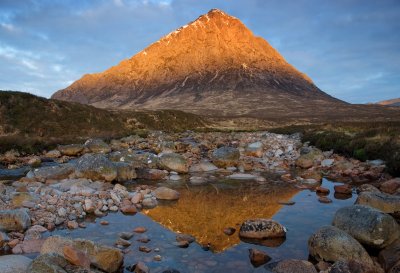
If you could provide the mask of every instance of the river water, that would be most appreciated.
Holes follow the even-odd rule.
[[[267,272],[263,266],[256,268],[252,266],[248,257],[250,248],[256,248],[264,251],[272,258],[271,263],[285,258],[308,259],[307,241],[311,234],[322,226],[331,224],[334,214],[339,208],[353,204],[356,198],[355,194],[346,197],[334,195],[334,182],[323,179],[322,186],[328,188],[331,192],[328,196],[333,202],[328,204],[320,203],[315,192],[308,190],[300,190],[285,183],[273,180],[261,185],[257,183],[248,181],[223,181],[202,186],[190,186],[183,182],[169,182],[157,183],[158,186],[163,185],[177,189],[182,194],[178,201],[160,203],[158,207],[140,212],[134,215],[124,215],[120,213],[111,213],[100,219],[86,219],[87,228],[70,231],[65,229],[53,231],[51,235],[60,235],[75,238],[85,238],[102,244],[113,245],[118,238],[118,232],[130,231],[139,226],[147,228],[147,232],[143,234],[137,234],[131,239],[132,245],[127,248],[128,252],[125,256],[125,267],[141,261],[145,262],[152,273],[162,272],[168,269],[173,269],[184,272]],[[241,223],[247,219],[254,218],[272,218],[288,228],[286,240],[274,245],[269,244],[265,245],[244,242],[239,239],[238,232]],[[196,242],[185,249],[174,246],[176,233],[190,234],[196,237]],[[223,229],[227,227],[235,227],[237,232],[230,236],[224,234]],[[145,246],[153,250],[149,253],[145,253],[138,250],[139,246]],[[141,243],[136,240],[146,235],[151,241],[147,243]],[[281,205],[277,202],[288,202],[293,201],[295,205]],[[161,255],[161,261],[154,261],[154,255]],[[110,225],[101,225],[100,220],[107,220]]]

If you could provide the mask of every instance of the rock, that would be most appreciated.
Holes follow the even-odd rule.
[[[176,181],[178,181],[182,179],[182,177],[176,174],[171,175],[169,176],[169,180]]]
[[[146,264],[142,262],[138,262],[134,267],[134,271],[132,272],[139,273],[149,273],[150,271]]]
[[[321,161],[321,166],[324,167],[331,167],[333,165],[334,161],[334,159],[325,159]]]
[[[148,230],[144,227],[136,227],[133,231],[133,232],[138,233],[144,233]]]
[[[243,223],[240,228],[239,235],[240,237],[250,239],[266,239],[281,238],[286,236],[286,228],[277,222],[273,220],[269,219],[257,219],[253,220],[248,220]]]
[[[332,200],[329,198],[325,196],[322,196],[318,198],[318,201],[321,203],[326,203],[324,204],[332,203]]]
[[[71,156],[77,156],[84,150],[84,146],[79,144],[72,144],[68,145],[60,145],[56,148],[61,152],[62,155]]]
[[[118,238],[115,244],[118,245],[125,247],[129,247],[131,244],[132,243],[127,240],[120,238]]]
[[[93,180],[102,180],[110,182],[117,178],[117,169],[112,162],[107,159],[104,155],[98,154],[85,154],[77,160],[76,165],[76,169],[75,174],[76,172],[77,177],[83,178],[87,178]]]
[[[188,173],[189,168],[189,164],[187,159],[180,155],[175,153],[162,153],[160,156],[159,160],[160,162],[160,166],[165,169],[171,171],[175,171],[179,173]]]
[[[91,262],[87,254],[69,245],[65,245],[63,248],[63,255],[67,261],[74,265],[82,267],[89,270]]]
[[[331,265],[328,263],[323,261],[319,261],[315,266],[315,268],[316,268],[318,272],[323,271],[327,271],[330,267]]]
[[[0,210],[0,230],[7,231],[22,231],[27,229],[31,224],[30,216],[28,214],[26,209],[17,209],[13,210]]]
[[[27,202],[34,202],[38,199],[37,198],[34,194],[31,194],[27,192],[16,192],[12,194],[11,199],[11,203],[14,209],[15,208],[19,208],[23,207],[23,204],[27,204]]]
[[[263,144],[260,142],[255,142],[248,145],[245,150],[245,155],[250,156],[258,157],[262,157],[263,153]]]
[[[176,237],[176,241],[179,242],[188,242],[189,244],[194,242],[195,241],[195,237],[191,236],[193,235],[185,234],[177,234]]]
[[[29,172],[27,175],[28,178],[32,178],[36,180],[41,182],[45,182],[47,180],[60,180],[68,178],[74,171],[74,168],[72,164],[66,163],[67,164],[62,164],[54,166],[43,167],[35,169]]]
[[[75,221],[68,221],[67,223],[67,227],[70,229],[77,229],[79,226],[77,222]]]
[[[32,262],[28,269],[28,272],[33,273],[62,273],[87,272],[87,270],[71,264],[62,256],[56,253],[48,253],[39,256]]]
[[[149,180],[161,180],[165,178],[167,174],[163,170],[155,169],[140,168],[138,169],[137,170],[137,178]]]
[[[116,179],[118,182],[122,182],[132,180],[138,177],[134,168],[134,167],[127,163],[123,162],[117,162],[113,164],[115,166],[117,171],[117,175]]]
[[[4,248],[4,245],[10,241],[10,240],[6,233],[0,231],[0,250],[3,246]]]
[[[376,187],[370,184],[362,184],[364,185],[360,185],[357,189],[357,192],[358,194],[362,192],[380,192],[380,190],[376,188]]]
[[[176,246],[180,248],[188,248],[190,244],[188,241],[180,241],[174,244],[176,245]]]
[[[258,177],[254,175],[250,174],[242,173],[236,173],[231,175],[230,175],[225,178],[237,180],[256,180]]]
[[[345,261],[338,261],[336,262],[329,268],[328,273],[383,273],[382,269],[373,265],[368,264],[364,264],[356,260],[347,260]]]
[[[385,271],[385,272],[389,272],[400,260],[400,239],[399,239],[379,252],[378,258],[379,262],[382,266]]]
[[[324,195],[328,195],[330,192],[330,190],[321,186],[317,187],[316,188],[316,192],[319,194]]]
[[[392,243],[400,237],[400,227],[394,218],[376,209],[362,205],[354,205],[352,206],[344,207],[338,210],[334,216],[333,225],[346,232],[362,244],[371,247],[381,249]]]
[[[137,213],[137,208],[133,205],[125,205],[120,208],[120,209],[122,213],[127,214],[133,214]]]
[[[155,255],[153,258],[154,261],[161,261],[162,259],[161,255]]]
[[[202,161],[197,164],[191,166],[189,170],[189,172],[211,172],[219,169],[218,168],[213,164],[210,162],[206,161]]]
[[[284,260],[274,263],[267,265],[267,268],[276,273],[318,273],[313,265],[313,264],[308,261],[303,260],[289,259],[288,260]]]
[[[178,200],[180,195],[178,191],[165,187],[160,187],[153,191],[153,192],[156,198],[162,200]]]
[[[149,253],[153,250],[152,249],[145,246],[139,246],[139,251],[147,253]]]
[[[131,232],[122,232],[118,234],[120,238],[124,239],[125,240],[129,240],[135,235]]]
[[[15,254],[23,254],[36,253],[40,252],[42,246],[44,242],[44,240],[42,239],[37,239],[27,240],[25,239],[24,241],[18,244],[14,247],[13,246],[12,252]]]
[[[321,151],[318,149],[312,149],[311,151],[305,154],[303,154],[296,160],[295,164],[299,167],[305,169],[311,168],[314,164],[323,159],[323,155]]]
[[[141,237],[137,239],[137,241],[143,243],[147,243],[151,241],[146,235],[145,235],[141,236]]]
[[[191,176],[189,180],[190,184],[195,185],[202,185],[207,183],[207,179],[203,177],[197,176],[193,176],[192,178]]]
[[[86,213],[95,213],[93,212],[97,209],[96,208],[92,200],[87,198],[84,201],[84,209]]]
[[[1,256],[0,257],[0,272],[3,273],[29,273],[28,268],[32,261],[31,259],[22,255],[3,255]]]
[[[395,213],[400,211],[400,196],[389,195],[384,193],[378,192],[361,192],[356,201],[356,204],[365,205],[375,208],[382,211],[382,212],[389,213]]]
[[[144,208],[153,208],[157,206],[158,204],[157,200],[152,198],[144,198],[141,203]]]
[[[27,163],[29,164],[27,165],[31,165],[30,166],[35,168],[40,166],[42,162],[40,157],[36,156],[35,156],[31,158],[30,158]]]
[[[31,227],[25,232],[24,240],[26,241],[27,240],[41,239],[42,237],[42,235],[41,234],[48,231],[45,227],[39,225],[35,225]]]
[[[363,263],[371,265],[374,263],[366,251],[358,241],[353,238],[345,232],[335,227],[331,226],[326,226],[321,228],[310,237],[308,241],[308,246],[310,254],[313,257],[318,261],[334,262],[344,260],[357,260]]]
[[[236,231],[236,229],[232,227],[228,227],[223,230],[224,234],[228,235],[229,236],[233,235]]]
[[[389,194],[393,194],[396,193],[397,190],[400,189],[400,178],[394,178],[396,179],[392,179],[385,182],[380,185],[380,189],[381,191]]]
[[[271,257],[270,257],[263,251],[256,249],[252,249],[254,248],[250,249],[249,250],[249,257],[251,262],[254,267],[258,267],[266,263],[271,260]]]
[[[111,152],[111,149],[109,145],[102,140],[100,139],[90,139],[86,141],[84,145],[90,152],[95,153],[103,153],[103,154]]]
[[[61,157],[61,152],[58,150],[51,150],[47,152],[44,156],[47,158],[57,158]]]
[[[88,255],[92,265],[104,271],[110,273],[117,273],[123,262],[123,256],[120,250],[111,247],[99,245],[91,241],[80,239],[71,240],[58,236],[52,236],[47,239],[44,243],[41,250],[41,254],[51,253],[55,253],[63,256],[63,249],[65,245],[71,246],[76,249],[85,253]]]
[[[335,193],[344,194],[350,194],[348,195],[352,194],[352,187],[350,185],[346,184],[342,185],[335,185],[334,187]]]
[[[240,158],[240,153],[238,149],[237,148],[229,147],[225,147],[227,146],[216,149],[212,154],[212,162],[218,167],[223,168],[233,166],[237,166]]]

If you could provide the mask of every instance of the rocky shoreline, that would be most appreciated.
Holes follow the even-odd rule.
[[[4,180],[0,185],[0,245],[2,252],[15,254],[0,257],[0,272],[117,272],[122,269],[124,251],[130,244],[129,231],[116,241],[115,248],[101,246],[89,241],[52,237],[45,239],[41,233],[58,228],[78,229],[86,227],[81,220],[87,217],[101,217],[110,212],[120,212],[133,215],[141,210],[155,208],[160,200],[179,200],[179,192],[170,188],[142,185],[141,181],[147,180],[162,181],[185,181],[192,186],[209,184],[222,179],[254,181],[260,184],[270,183],[265,177],[266,172],[279,174],[281,180],[289,186],[316,191],[322,204],[332,202],[326,195],[330,191],[320,186],[322,177],[329,177],[344,184],[335,187],[335,195],[345,198],[356,189],[360,193],[355,205],[339,210],[333,220],[333,226],[320,228],[309,240],[310,261],[286,260],[267,264],[266,269],[277,272],[398,272],[400,265],[400,229],[398,224],[400,209],[400,179],[391,177],[385,173],[384,162],[378,160],[366,162],[345,158],[330,151],[321,151],[302,142],[300,135],[282,135],[265,132],[247,133],[198,133],[190,132],[171,134],[151,131],[146,137],[134,136],[111,140],[109,144],[99,139],[90,139],[83,144],[61,145],[55,150],[45,151],[40,155],[22,155],[15,151],[10,151],[0,156],[3,172],[24,167],[30,170],[25,176],[18,179]],[[285,236],[286,228],[268,219],[250,219],[241,226],[239,235],[255,239],[270,239]],[[253,248],[249,255],[253,265],[259,266],[270,261],[266,252]],[[138,272],[149,272],[149,268],[142,262],[136,266],[124,269]],[[195,240],[190,237],[177,240],[177,247],[186,247]],[[33,261],[20,254],[40,253]],[[134,183],[134,187],[126,185]]]

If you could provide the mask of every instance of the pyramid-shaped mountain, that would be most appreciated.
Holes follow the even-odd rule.
[[[52,98],[89,104],[103,108],[136,109],[140,108],[151,109],[177,109],[201,114],[230,116],[245,115],[257,115],[266,111],[270,113],[274,111],[285,113],[289,111],[299,113],[310,107],[323,107],[329,105],[344,105],[344,103],[328,95],[315,86],[311,79],[286,62],[284,58],[265,40],[254,35],[240,20],[216,8],[192,22],[167,35],[134,56],[101,73],[85,75],[68,87],[55,93]]]

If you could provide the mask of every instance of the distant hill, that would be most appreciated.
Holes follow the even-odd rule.
[[[174,110],[158,111],[112,111],[72,102],[61,101],[43,98],[28,93],[9,91],[0,91],[0,151],[8,148],[13,145],[19,145],[19,141],[30,145],[35,142],[42,143],[58,143],[73,142],[79,140],[81,141],[89,137],[101,137],[106,138],[124,136],[135,133],[144,129],[171,130],[178,130],[194,129],[203,127],[205,123],[203,119],[195,115]]]
[[[400,98],[396,98],[398,99],[393,99],[381,101],[376,103],[376,104],[388,106],[400,106]]]

